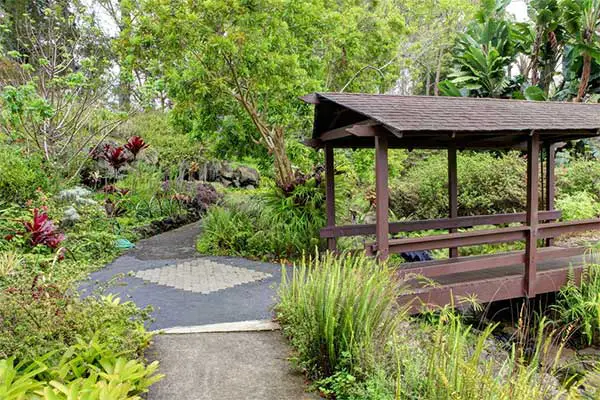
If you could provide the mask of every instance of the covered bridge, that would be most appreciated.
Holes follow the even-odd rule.
[[[575,279],[580,279],[585,248],[562,248],[553,245],[553,238],[561,234],[600,229],[600,219],[565,222],[557,222],[562,214],[554,208],[555,180],[554,176],[556,143],[598,136],[600,132],[600,105],[574,103],[422,96],[403,96],[337,93],[314,93],[301,98],[315,106],[313,134],[306,144],[325,150],[327,205],[327,226],[321,230],[321,236],[327,239],[329,250],[336,250],[336,238],[344,236],[375,236],[375,242],[365,244],[367,252],[384,260],[392,253],[449,248],[449,259],[402,264],[399,274],[417,273],[440,283],[434,287],[420,288],[402,298],[406,302],[418,299],[425,303],[442,305],[473,294],[482,302],[523,297],[533,298],[538,294],[556,291],[567,282],[570,269],[574,272]],[[457,191],[457,150],[479,150],[519,149],[527,152],[527,201],[525,213],[470,216],[458,216]],[[448,176],[449,216],[443,219],[389,222],[388,150],[393,148],[414,149],[440,149],[448,151]],[[336,225],[334,178],[334,148],[375,148],[376,225]],[[458,249],[464,246],[525,240],[525,250],[482,256],[460,257]],[[433,230],[448,230],[446,234],[396,239],[389,236],[402,232]],[[498,225],[495,229],[457,231],[481,225]],[[540,187],[540,173],[545,174],[544,187]],[[540,192],[544,200],[540,205]]]

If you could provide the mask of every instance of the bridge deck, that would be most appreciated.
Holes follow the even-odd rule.
[[[427,279],[413,278],[408,277],[408,287],[404,293],[400,295],[400,304],[410,304],[414,312],[421,310],[424,304],[433,306],[453,303],[457,305],[463,302],[465,297],[477,298],[478,302],[485,303],[493,301],[524,297],[525,264],[521,263],[505,266],[488,268],[486,264],[496,256],[477,256],[461,258],[477,261],[480,269],[464,272],[446,274]],[[557,291],[568,282],[569,276],[579,282],[583,265],[594,262],[589,255],[580,254],[550,259],[538,262],[535,286],[536,294],[540,294]],[[424,262],[422,263],[405,263],[399,270],[400,275],[406,270],[414,271],[420,269],[426,274],[428,268],[439,266],[440,262]],[[451,270],[452,261],[440,261]]]

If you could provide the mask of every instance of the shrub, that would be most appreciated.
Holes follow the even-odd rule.
[[[596,200],[600,200],[600,163],[596,160],[585,160],[573,160],[563,166],[559,166],[556,171],[556,184],[559,197],[563,195],[574,195],[580,192],[586,192],[593,196]]]
[[[526,163],[515,151],[498,157],[488,153],[476,153],[464,152],[459,154],[457,163],[458,183],[458,215],[474,215],[517,212],[524,209],[526,201],[525,181]],[[447,156],[439,154],[433,154],[428,158],[419,162],[393,184],[391,191],[390,208],[399,217],[422,219],[445,218],[448,214],[448,189]]]
[[[312,378],[323,378],[344,370],[352,374],[367,374],[374,369],[375,353],[381,350],[402,317],[394,308],[396,304],[397,286],[390,271],[367,258],[347,256],[337,257],[328,254],[323,259],[305,260],[292,270],[292,278],[288,280],[286,273],[282,272],[282,281],[279,290],[280,302],[276,309],[278,319],[297,350],[299,361]]]
[[[577,192],[573,194],[563,194],[556,202],[556,208],[562,211],[562,219],[566,221],[575,220],[595,218],[600,214],[600,203],[592,195],[587,192]]]
[[[37,156],[33,154],[22,154],[23,150],[15,146],[9,146],[0,144],[0,202],[13,202],[22,204],[28,200],[35,198],[37,189],[48,190],[51,186],[51,182],[44,170],[44,166],[41,159]]]
[[[144,329],[144,322],[149,319],[148,310],[140,310],[131,302],[121,302],[118,298],[111,296],[92,296],[82,300],[54,284],[43,283],[38,277],[27,289],[11,287],[0,294],[0,358],[15,357],[19,362],[31,360],[50,351],[55,351],[60,355],[69,346],[75,344],[78,338],[89,340],[95,336],[113,351],[138,357],[149,343],[150,336]]]
[[[310,252],[323,244],[318,232],[325,224],[323,208],[324,198],[320,182],[311,177],[305,183],[297,185],[287,194],[275,186],[257,195],[238,194],[230,195],[223,206],[210,208],[203,221],[203,228],[197,244],[198,251],[205,254],[232,255],[264,259],[288,259],[302,256],[303,253]]]

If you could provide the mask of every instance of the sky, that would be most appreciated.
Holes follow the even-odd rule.
[[[517,21],[520,22],[526,21],[528,19],[527,14],[527,3],[523,0],[512,0],[507,9],[508,12],[514,15]]]

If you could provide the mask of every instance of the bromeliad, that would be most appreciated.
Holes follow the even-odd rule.
[[[132,136],[125,145],[125,147],[133,156],[133,160],[136,160],[138,153],[139,153],[144,149],[148,147],[149,147],[140,136]]]

